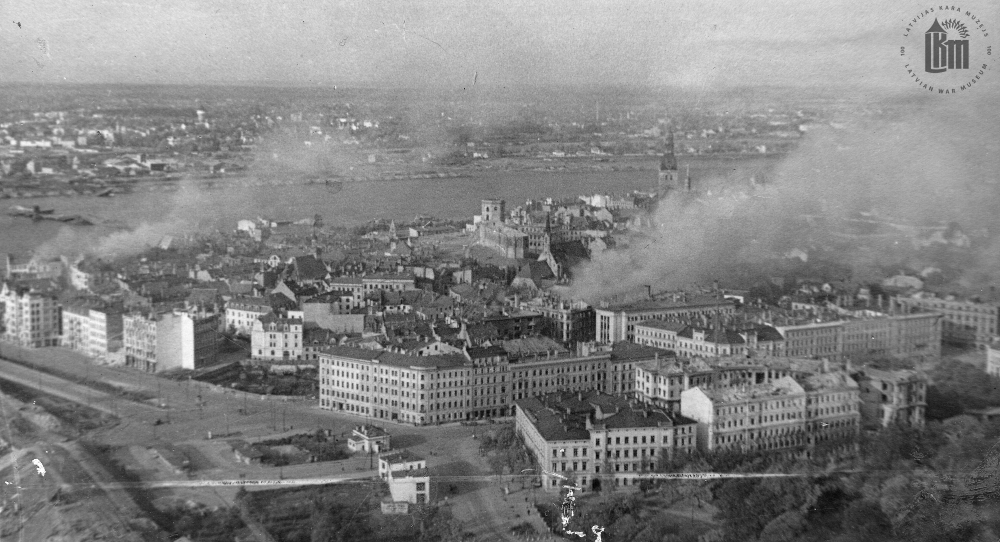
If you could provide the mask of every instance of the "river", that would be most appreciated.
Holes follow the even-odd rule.
[[[564,198],[583,194],[614,193],[648,189],[656,184],[656,171],[609,171],[605,172],[482,170],[464,178],[345,182],[341,191],[335,192],[322,185],[231,187],[209,189],[183,188],[175,192],[136,192],[108,198],[86,197],[66,197],[2,200],[1,207],[41,205],[67,215],[77,214],[112,223],[93,226],[70,226],[48,221],[36,222],[3,214],[0,218],[0,251],[23,255],[56,236],[71,236],[83,245],[123,228],[136,228],[143,224],[169,223],[174,227],[181,223],[190,231],[209,229],[235,229],[236,220],[261,216],[296,220],[320,214],[327,225],[352,226],[378,218],[408,221],[421,214],[448,219],[467,219],[478,212],[481,198],[504,198],[511,208],[527,200],[547,197]],[[779,158],[772,156],[748,156],[729,158],[697,158],[680,163],[682,175],[689,164],[692,179],[732,176],[734,171],[769,170]]]

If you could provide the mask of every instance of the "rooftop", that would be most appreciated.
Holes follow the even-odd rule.
[[[379,364],[400,367],[441,368],[461,367],[469,362],[463,354],[449,354],[430,356],[412,356],[385,351],[372,350],[346,346],[332,346],[323,350],[321,354],[357,360],[370,363],[374,362]]]
[[[701,390],[718,403],[729,403],[773,397],[796,395],[805,393],[804,388],[788,375],[775,381],[765,384],[747,386],[740,388],[730,388]]]
[[[634,311],[651,311],[688,308],[689,307],[716,306],[734,306],[734,301],[730,299],[724,299],[711,295],[695,295],[689,296],[685,295],[683,298],[674,296],[668,299],[650,299],[621,303],[612,303],[604,307],[598,305],[597,310],[623,311],[636,312]]]
[[[390,464],[398,464],[422,461],[426,459],[414,453],[404,449],[405,450],[398,450],[385,453],[379,455],[379,459],[385,461]]]
[[[536,428],[547,441],[589,440],[588,420],[595,426],[609,429],[624,428],[654,427],[693,424],[697,422],[660,408],[631,401],[625,396],[615,396],[592,390],[587,392],[560,392],[520,400],[516,402],[517,406],[529,414]]]
[[[365,424],[354,428],[353,432],[361,434],[369,438],[375,438],[389,435],[385,430],[380,427],[370,424]]]

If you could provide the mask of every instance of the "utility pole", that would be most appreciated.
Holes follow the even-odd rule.
[[[286,404],[283,408],[282,419],[282,431],[284,432],[286,429],[286,422],[287,406]]]

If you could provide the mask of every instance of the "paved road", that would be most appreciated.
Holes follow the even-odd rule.
[[[239,438],[252,438],[319,428],[331,430],[338,434],[348,432],[355,425],[371,421],[363,417],[318,409],[315,401],[285,400],[226,390],[189,381],[177,382],[130,369],[93,365],[82,359],[67,361],[65,350],[58,357],[37,356],[35,363],[75,376],[79,382],[73,382],[0,359],[0,376],[118,416],[121,421],[117,425],[92,432],[90,437],[110,445],[190,445],[196,447],[213,462],[215,468],[199,473],[201,479],[231,479],[244,472],[248,478],[276,479],[283,474],[286,479],[339,476],[364,478],[372,475],[364,461],[353,459],[340,463],[322,463],[284,468],[246,467],[234,462],[222,442],[206,440],[207,434],[239,434]],[[548,530],[533,508],[528,516],[525,495],[548,499],[540,491],[533,495],[518,490],[505,498],[495,479],[481,479],[480,487],[452,499],[454,514],[481,540],[523,540],[510,535],[510,528],[527,521],[541,534]],[[394,448],[407,448],[427,458],[429,467],[464,464],[462,475],[480,476],[489,474],[488,466],[478,453],[478,441],[471,439],[473,428],[457,425],[415,427],[379,421],[392,436]],[[157,397],[147,402],[131,401],[81,385],[85,381],[99,380],[123,389],[147,391]],[[204,496],[230,500],[235,492],[214,489]],[[516,482],[510,489],[520,490]]]

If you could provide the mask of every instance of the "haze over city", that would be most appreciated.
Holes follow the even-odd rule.
[[[958,6],[904,2],[680,1],[427,2],[99,1],[82,4],[12,0],[0,9],[0,348],[0,539],[161,541],[610,542],[995,541],[1000,535],[1000,225],[999,81],[992,61],[1000,6],[984,0]]]

